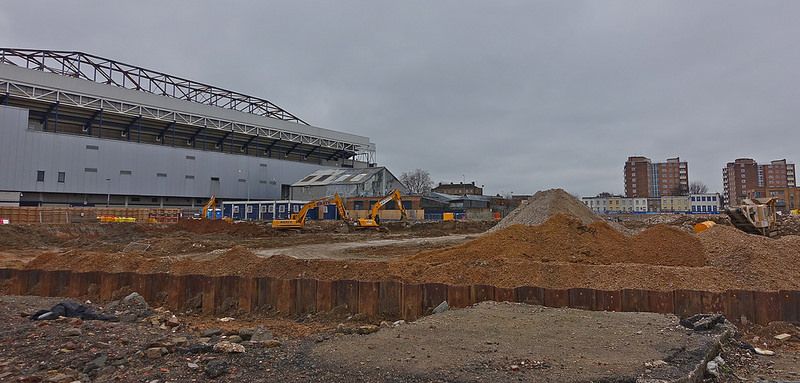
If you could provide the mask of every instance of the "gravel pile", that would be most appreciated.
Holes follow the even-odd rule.
[[[489,231],[494,231],[517,224],[532,226],[542,224],[551,217],[557,214],[564,214],[573,216],[579,220],[584,224],[589,224],[596,221],[601,221],[602,219],[593,213],[589,208],[576,198],[562,189],[549,189],[551,190],[540,191],[535,194],[527,201],[513,211]]]

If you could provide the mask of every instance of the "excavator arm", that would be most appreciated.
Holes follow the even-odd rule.
[[[380,226],[379,221],[378,212],[387,204],[391,201],[395,201],[396,206],[400,211],[402,220],[407,220],[407,212],[402,203],[401,192],[397,189],[395,189],[385,197],[378,201],[373,205],[367,218],[358,219],[357,227],[368,228],[376,228]]]
[[[202,211],[202,219],[210,219],[212,220],[216,219],[216,200],[215,195],[212,195],[208,202],[203,206]],[[210,209],[212,212],[212,216],[209,218],[208,213]]]
[[[339,214],[343,220],[349,220],[349,216],[344,206],[344,204],[340,196],[337,193],[332,196],[322,198],[308,202],[300,209],[298,213],[292,214],[290,219],[274,219],[272,222],[272,227],[276,229],[302,229],[304,227],[308,213],[311,209],[326,205],[332,202],[336,205]]]

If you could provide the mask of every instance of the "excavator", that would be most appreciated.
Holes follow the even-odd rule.
[[[333,196],[329,196],[308,202],[302,207],[298,213],[293,213],[289,219],[273,219],[272,224],[272,228],[281,230],[292,229],[303,229],[305,224],[308,212],[312,209],[327,205],[331,203],[335,204],[340,218],[341,219],[349,223],[350,221],[349,215],[340,196],[336,192]]]
[[[395,201],[395,204],[401,212],[401,220],[405,221],[407,218],[407,213],[402,203],[401,194],[399,190],[395,189],[385,197],[375,203],[372,207],[367,218],[359,218],[356,222],[356,228],[380,228],[380,218],[378,214],[379,210],[391,201]]]
[[[772,237],[779,235],[779,229],[776,217],[776,198],[749,198],[742,200],[742,205],[728,207],[726,212],[729,217],[732,224],[739,229],[748,233]]]
[[[206,204],[203,206],[201,219],[207,219],[214,220],[218,219],[217,216],[216,200],[215,195],[212,195]]]

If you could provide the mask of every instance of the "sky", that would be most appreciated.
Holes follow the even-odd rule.
[[[627,156],[644,155],[658,162],[676,156],[689,162],[689,179],[707,184],[711,191],[722,192],[722,169],[726,163],[745,156],[761,162],[785,158],[794,163],[799,160],[800,131],[797,127],[800,97],[800,2],[794,1],[387,1],[131,1],[127,2],[6,0],[0,8],[0,47],[82,51],[268,99],[315,126],[366,136],[377,145],[377,161],[397,175],[418,168],[428,170],[435,182],[474,181],[490,194],[528,194],[557,186],[577,195],[624,192],[623,167]]]

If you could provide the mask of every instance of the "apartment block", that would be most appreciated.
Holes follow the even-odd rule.
[[[723,170],[723,194],[724,204],[727,206],[740,204],[742,199],[746,198],[758,190],[764,191],[764,188],[771,188],[775,189],[796,187],[795,165],[788,163],[785,159],[772,161],[768,164],[759,164],[751,158],[741,158],[728,163]]]
[[[688,169],[688,162],[680,161],[680,157],[670,158],[663,162],[654,163],[649,158],[641,156],[632,156],[626,161],[624,170],[625,188],[625,196],[631,198],[657,198],[663,196],[687,196],[689,192]]]

